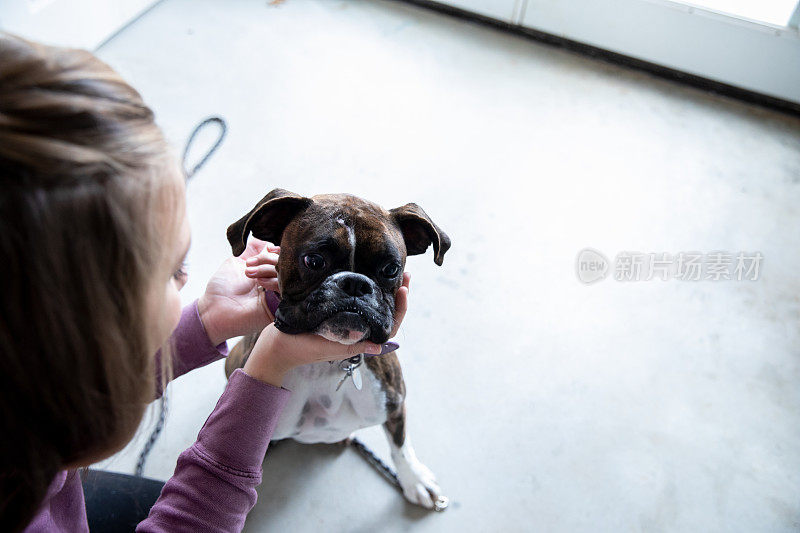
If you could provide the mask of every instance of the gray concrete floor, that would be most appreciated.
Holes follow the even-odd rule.
[[[391,207],[415,200],[451,235],[454,245],[439,269],[429,255],[408,261],[413,277],[411,308],[399,338],[408,391],[409,430],[421,459],[435,472],[452,503],[447,513],[433,514],[408,504],[350,449],[288,444],[269,454],[259,500],[248,521],[246,531],[787,531],[800,529],[800,232],[800,121],[396,2],[290,0],[274,7],[264,0],[166,0],[104,46],[98,53],[140,89],[178,150],[198,119],[217,113],[229,121],[230,138],[188,189],[193,236],[186,302],[198,297],[210,275],[229,253],[223,231],[269,189],[278,186],[302,193],[350,192]],[[574,269],[575,254],[588,245],[604,252],[759,251],[765,256],[760,280],[752,282],[604,281],[588,287],[578,282]],[[167,479],[180,452],[190,445],[225,385],[219,362],[173,383],[169,420],[146,468],[147,475]],[[128,472],[154,419],[150,417],[134,444],[102,466]],[[383,455],[388,450],[377,430],[361,435]]]

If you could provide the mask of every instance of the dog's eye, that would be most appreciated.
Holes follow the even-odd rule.
[[[304,259],[304,263],[309,269],[314,270],[320,270],[325,267],[325,259],[319,254],[313,253],[305,256]]]
[[[389,263],[382,268],[380,272],[383,277],[388,278],[394,278],[399,273],[400,269],[400,265],[396,263]]]

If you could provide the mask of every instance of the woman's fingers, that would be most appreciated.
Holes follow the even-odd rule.
[[[249,258],[246,261],[245,275],[250,278],[254,279],[263,287],[268,290],[277,290],[277,272],[275,266],[278,261],[278,254],[270,250],[275,250],[279,248],[266,241],[259,241],[263,244],[263,248],[260,253]],[[269,283],[261,283],[265,281],[269,281]]]
[[[281,332],[271,323],[263,330],[251,352],[250,356],[244,366],[244,371],[251,376],[276,386],[281,386],[283,378],[287,371],[297,366],[316,362],[341,360],[362,353],[377,354],[381,352],[381,346],[367,341],[351,345],[344,345],[313,334],[289,335]]]
[[[275,265],[277,264],[279,256],[278,254],[270,251],[265,247],[259,254],[249,257],[246,261],[246,266],[256,266],[264,264]]]
[[[251,237],[248,241],[245,250],[238,257],[245,260],[258,254],[262,252],[267,244],[270,244],[266,241],[264,241],[254,238],[256,237]]]
[[[369,341],[364,341],[349,345],[344,345],[334,341],[330,341],[319,336],[313,335],[322,341],[319,346],[318,361],[326,361],[339,360],[343,358],[352,357],[359,354],[364,353],[376,355],[381,353],[381,346]]]
[[[252,244],[256,249],[260,252],[265,249],[271,252],[277,253],[280,251],[280,247],[274,244],[269,241],[264,241],[257,238],[251,235],[248,241],[248,245]]]
[[[379,354],[381,350],[381,346],[368,341],[364,341],[350,345],[346,345],[333,341],[328,340],[318,335],[307,333],[294,335],[284,335],[283,339],[286,344],[285,351],[291,353],[297,358],[302,360],[300,364],[312,362],[338,360],[362,353]]]
[[[274,265],[270,264],[262,264],[264,265],[252,266],[247,266],[245,269],[245,273],[248,277],[253,278],[273,278],[277,277],[277,272]]]
[[[408,306],[408,289],[405,287],[401,287],[397,292],[395,296],[395,302],[394,325],[390,334],[389,337],[392,338],[396,335],[401,325],[406,313]]]
[[[393,338],[397,333],[407,311],[408,307],[408,298],[410,287],[410,273],[404,271],[402,284],[395,295],[394,326],[390,334],[390,338]]]
[[[238,258],[248,261],[248,265],[255,258],[269,253],[274,254],[278,254],[281,248],[268,241],[264,241],[251,236],[248,240],[247,245],[243,253]],[[257,264],[260,262],[255,260],[253,264]]]

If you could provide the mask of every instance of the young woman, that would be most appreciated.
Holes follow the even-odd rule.
[[[360,352],[379,353],[381,347],[367,342],[346,346],[311,335],[285,336],[271,325],[262,289],[276,289],[277,246],[253,240],[241,257],[227,259],[199,300],[181,310],[178,292],[187,280],[183,264],[190,242],[183,177],[148,106],[116,72],[87,52],[47,47],[0,33],[0,381],[2,436],[0,440],[0,531],[84,531],[88,528],[82,487],[76,470],[116,453],[133,437],[146,407],[161,391],[160,374],[177,376],[225,356],[226,339],[264,329],[244,369],[235,372],[193,446],[180,455],[173,477],[167,482],[139,531],[238,531],[256,499],[262,464],[272,430],[291,391],[281,388],[283,375],[294,366],[325,360],[339,360]],[[397,326],[407,307],[408,277],[397,295]]]

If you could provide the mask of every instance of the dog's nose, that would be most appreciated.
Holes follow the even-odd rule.
[[[372,294],[372,285],[368,277],[360,274],[354,273],[340,277],[337,281],[338,287],[347,295],[355,297],[359,297]]]

